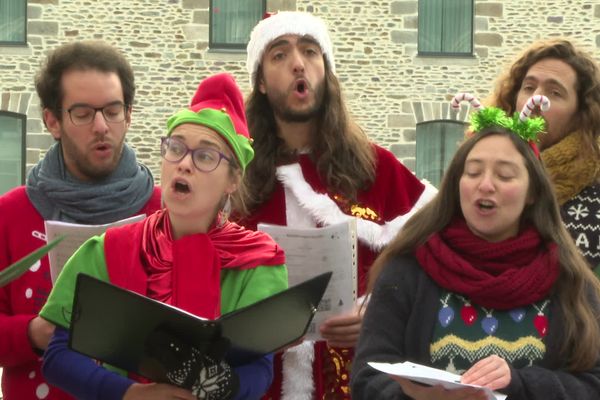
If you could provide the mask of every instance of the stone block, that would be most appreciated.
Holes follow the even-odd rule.
[[[268,0],[267,3],[267,9],[269,12],[282,11],[286,10],[288,11],[292,11],[296,10],[297,6],[296,5],[296,0]]]
[[[146,48],[150,46],[151,44],[147,42],[135,41],[130,41],[128,45],[134,48]]]
[[[564,21],[564,17],[562,16],[548,16],[547,18],[547,22],[552,23],[557,23],[562,24]]]
[[[392,15],[414,14],[418,12],[418,1],[393,1],[390,7],[390,11]]]
[[[484,31],[488,31],[489,27],[489,19],[486,17],[482,17],[476,16],[475,19],[475,31],[477,32]]]
[[[403,19],[403,28],[406,29],[418,29],[418,16],[414,16],[410,15],[411,16],[404,16]]]
[[[416,129],[404,129],[403,132],[403,138],[405,142],[415,142],[416,140]]]
[[[29,20],[38,19],[42,17],[42,8],[40,5],[28,4],[27,11],[27,19]]]
[[[21,93],[18,108],[18,113],[23,114],[27,114],[29,103],[31,99],[31,93]]]
[[[409,127],[414,126],[415,122],[414,115],[410,114],[390,114],[388,116],[387,127],[392,128],[405,128]]]
[[[415,157],[416,153],[416,143],[397,143],[390,146],[390,150],[397,158],[402,159],[413,157]]]
[[[9,104],[9,103],[11,96],[10,92],[4,92],[0,97],[0,110],[8,110]]]
[[[57,5],[59,4],[59,0],[28,0],[28,3],[46,4],[50,4]]]
[[[55,141],[51,135],[47,133],[29,133],[26,139],[28,148],[31,148],[43,150],[47,150]]]
[[[44,133],[44,128],[43,121],[40,119],[28,118],[26,123],[27,125],[26,131],[29,133]]]
[[[36,35],[51,36],[57,36],[59,31],[59,26],[58,22],[50,21],[28,21],[28,34]]]
[[[208,25],[190,24],[183,27],[183,31],[186,41],[207,41],[209,37],[209,29]]]
[[[36,46],[41,46],[43,42],[41,37],[32,35],[28,31],[28,38],[27,38],[29,45]]]
[[[209,7],[209,0],[182,0],[182,8],[185,9],[208,9]]]
[[[594,6],[594,17],[596,18],[600,18],[600,4],[598,4]]]
[[[414,174],[416,170],[416,158],[405,158],[399,161]]]
[[[391,32],[391,38],[392,42],[401,44],[408,43],[416,43],[418,36],[416,30],[404,30],[400,31],[396,30]]]
[[[480,33],[475,33],[475,39],[474,41],[475,45],[487,46],[492,47],[501,47],[503,43],[503,36],[496,33],[482,32]]]
[[[195,24],[209,24],[209,14],[208,10],[199,10],[193,12],[193,18],[192,22]]]
[[[474,51],[477,56],[481,58],[487,58],[488,56],[488,49],[487,47],[483,47],[475,46]]]
[[[38,149],[26,149],[26,164],[36,164],[40,159],[40,150]]]
[[[502,17],[503,13],[503,7],[502,3],[484,2],[476,2],[475,9],[475,15],[481,16],[498,17]]]

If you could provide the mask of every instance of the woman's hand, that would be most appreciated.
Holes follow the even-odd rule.
[[[511,383],[511,373],[508,363],[502,358],[496,355],[491,355],[479,361],[463,374],[461,379],[461,383],[483,386],[495,390],[506,388]]]
[[[54,325],[41,317],[37,316],[30,321],[28,327],[28,333],[31,345],[35,349],[45,350],[47,348],[55,329]]]
[[[392,376],[392,378],[398,382],[402,388],[403,392],[414,400],[487,400],[487,394],[481,389],[469,387],[452,389],[446,389],[440,385],[432,386],[424,386],[403,378]]]
[[[135,383],[128,388],[122,400],[163,400],[167,399],[178,400],[196,400],[196,397],[190,391],[167,384],[159,384],[155,383],[145,384]]]
[[[360,310],[356,305],[351,312],[337,316],[332,317],[326,320],[320,327],[320,332],[323,339],[327,340],[329,346],[334,347],[340,347],[344,348],[353,347],[357,344],[363,319],[364,309]]]

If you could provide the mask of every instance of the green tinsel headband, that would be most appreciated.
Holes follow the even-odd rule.
[[[522,110],[519,114],[515,113],[512,117],[508,116],[502,109],[495,107],[489,107],[483,108],[477,99],[472,95],[468,93],[459,93],[452,99],[451,106],[457,110],[460,108],[460,102],[464,100],[469,101],[471,105],[477,112],[471,114],[470,120],[471,122],[470,130],[475,133],[489,127],[501,127],[511,131],[529,143],[537,156],[539,157],[539,152],[535,143],[538,139],[538,135],[545,131],[545,120],[541,117],[536,117],[530,118],[531,113],[537,106],[543,111],[547,111],[550,107],[550,102],[547,97],[540,95],[532,96],[526,103]]]
[[[527,118],[525,121],[521,120],[519,114],[515,113],[512,117],[508,117],[503,110],[495,107],[486,107],[477,112],[471,114],[470,121],[470,130],[474,132],[478,132],[486,128],[494,126],[502,127],[509,130],[528,142],[532,141],[537,143],[538,139],[538,134],[543,132],[545,128],[545,120],[541,117]]]

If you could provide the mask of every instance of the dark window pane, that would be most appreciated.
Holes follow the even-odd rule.
[[[241,1],[223,0],[211,0],[210,17],[210,48],[237,48],[244,49],[249,39],[251,30],[260,20],[265,12],[265,0],[245,0]]]
[[[419,0],[418,14],[418,47],[419,53],[426,54],[472,54],[473,18],[473,0]]]
[[[0,0],[0,44],[22,44],[26,43],[26,22],[27,4],[26,0]]]
[[[25,127],[26,119],[24,115],[5,112],[0,112],[0,195],[15,187],[22,185],[24,183],[25,157]]]
[[[444,172],[459,145],[463,140],[466,124],[458,121],[450,120],[437,120],[417,124],[416,139],[416,174],[420,179],[424,178],[431,182],[434,186],[438,187]]]

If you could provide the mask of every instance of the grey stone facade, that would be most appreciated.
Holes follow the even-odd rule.
[[[299,10],[310,11],[324,18],[331,28],[338,74],[352,113],[376,142],[393,150],[409,167],[414,168],[416,123],[448,116],[447,103],[457,91],[469,91],[483,98],[490,93],[494,79],[511,58],[535,39],[557,36],[567,36],[600,56],[600,4],[595,0],[532,0],[528,2],[475,0],[474,31],[474,56],[460,58],[426,57],[417,55],[417,0],[267,0],[267,10]],[[158,175],[159,156],[158,149],[159,138],[163,133],[167,116],[188,103],[200,80],[211,73],[227,71],[235,75],[243,91],[249,92],[249,81],[245,69],[245,53],[216,51],[208,48],[209,0],[102,0],[28,0],[28,47],[0,47],[0,109],[27,114],[27,163],[34,164],[53,141],[40,120],[39,103],[33,87],[33,77],[46,51],[63,42],[82,39],[103,39],[125,51],[135,70],[138,90],[128,141],[135,147],[140,159]]]

